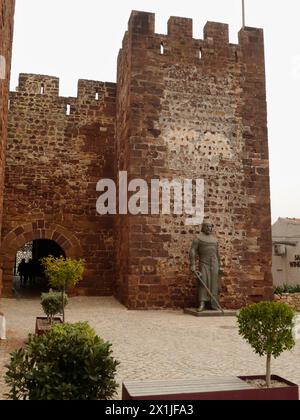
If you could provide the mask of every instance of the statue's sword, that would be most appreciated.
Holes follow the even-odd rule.
[[[205,283],[202,279],[201,273],[197,271],[196,270],[195,274],[197,278],[208,293],[213,300],[217,305],[220,311],[224,314],[224,310],[223,309],[220,305],[218,301],[214,295],[212,293]]]

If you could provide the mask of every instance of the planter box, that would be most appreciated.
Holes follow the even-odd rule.
[[[46,334],[50,330],[53,325],[58,324],[62,324],[62,319],[58,317],[53,318],[53,322],[52,325],[50,325],[47,318],[43,317],[40,317],[36,318],[36,325],[35,334],[39,336]]]
[[[262,376],[257,377],[242,377],[216,378],[214,377],[206,379],[184,380],[144,381],[124,382],[122,400],[299,400],[298,386],[290,382],[276,376],[272,376],[272,380],[277,380],[288,386],[269,389],[257,388],[246,382],[248,380],[266,379]]]
[[[264,388],[258,389],[260,388],[254,388],[253,393],[251,396],[255,397],[249,399],[262,400],[299,400],[299,386],[287,380],[275,375],[272,375],[271,379],[282,383],[283,385],[276,388]],[[254,380],[258,380],[262,379],[265,380],[265,376],[260,376],[244,377],[240,377],[243,381]]]

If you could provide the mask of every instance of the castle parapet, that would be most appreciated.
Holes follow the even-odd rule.
[[[59,96],[59,78],[50,76],[31,74],[20,74],[19,79],[19,83],[16,94],[13,91],[13,96],[20,94],[38,95],[41,99],[43,98],[48,99],[52,97],[58,100],[65,100],[67,104],[71,102],[74,104],[78,101],[85,101],[89,103],[94,102],[109,101],[111,98],[114,102],[116,95],[116,83],[87,80],[78,80],[78,90],[77,97],[67,98]]]
[[[129,21],[128,26],[129,32],[131,33],[143,35],[153,35],[155,31],[155,14],[153,13],[144,12],[136,11],[132,11]]]
[[[204,28],[204,39],[210,41],[211,41],[216,45],[228,45],[229,43],[229,28],[228,24],[226,24],[215,22],[207,22]]]
[[[168,36],[172,37],[173,38],[190,38],[190,40],[193,36],[193,20],[188,18],[174,17],[170,17],[169,21],[168,22]]]
[[[204,28],[203,39],[197,39],[193,38],[193,20],[188,18],[176,17],[170,17],[168,24],[168,30],[167,35],[155,33],[155,14],[145,12],[133,11],[129,20],[128,29],[123,41],[123,51],[129,48],[137,49],[141,50],[141,55],[151,50],[151,54],[157,54],[158,58],[165,56],[175,60],[208,63],[219,62],[223,65],[227,62],[232,64],[243,59],[244,55],[249,57],[255,54],[262,56],[264,47],[263,34],[263,30],[259,29],[246,27],[239,32],[239,44],[231,44],[229,38],[229,28],[228,24],[216,22],[207,22]]]
[[[43,75],[29,74],[20,74],[19,78],[19,82],[18,91],[21,92],[25,92],[31,94],[38,94],[50,96],[59,96],[59,79],[55,77]]]
[[[78,99],[80,100],[85,99],[89,101],[95,100],[96,101],[102,101],[108,98],[115,98],[116,94],[116,84],[107,82],[94,81],[90,80],[84,80],[82,79],[78,81]]]

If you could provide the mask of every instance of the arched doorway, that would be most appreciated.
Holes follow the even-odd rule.
[[[55,241],[46,239],[38,239],[28,243],[18,250],[16,254],[13,277],[13,286],[14,294],[20,297],[29,297],[38,296],[43,292],[48,291],[49,287],[48,282],[45,276],[41,260],[45,257],[51,256],[56,257],[66,256],[64,250]]]
[[[6,235],[3,239],[0,251],[0,270],[2,270],[2,281],[0,284],[0,296],[5,297],[13,297],[13,276],[17,252],[26,244],[38,240],[47,240],[54,241],[63,250],[66,257],[77,258],[81,258],[83,255],[83,251],[79,240],[69,229],[57,224],[48,222],[45,220],[36,220],[29,223],[25,223],[15,228]]]

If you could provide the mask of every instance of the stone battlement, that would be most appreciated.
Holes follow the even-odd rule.
[[[133,11],[129,20],[128,29],[124,37],[123,44],[123,50],[129,43],[134,48],[146,48],[150,51],[158,56],[163,55],[174,58],[183,57],[200,61],[207,62],[211,60],[212,56],[227,57],[229,61],[237,61],[255,46],[257,55],[259,46],[263,51],[264,38],[262,29],[245,27],[239,33],[239,44],[231,44],[229,41],[229,27],[227,24],[215,22],[207,22],[204,28],[204,34],[203,39],[197,39],[193,38],[193,20],[188,18],[176,17],[170,17],[168,24],[168,31],[167,35],[162,35],[155,32],[155,14],[137,11]]]
[[[245,28],[240,31],[238,44],[229,43],[229,29],[228,24],[209,22],[205,25],[203,39],[193,39],[193,20],[174,16],[169,19],[167,36],[155,33],[155,14],[133,11],[118,59],[117,84],[79,79],[77,98],[59,97],[59,79],[55,77],[21,73],[17,92],[11,92],[9,116],[2,237],[3,245],[0,251],[0,263],[3,267],[2,295],[11,294],[12,274],[16,252],[25,243],[36,238],[52,239],[62,247],[66,255],[86,259],[85,279],[79,285],[79,294],[115,295],[129,308],[193,307],[197,304],[196,283],[189,270],[188,255],[193,240],[199,232],[199,226],[185,226],[186,215],[98,215],[95,207],[99,195],[95,188],[99,179],[115,179],[118,171],[128,171],[128,178],[204,179],[205,183],[205,213],[212,221],[219,241],[223,273],[220,300],[224,308],[237,309],[246,304],[272,298],[271,258],[272,254],[266,94],[263,29]]]
[[[19,79],[19,84],[16,90],[18,94],[23,94],[38,95],[48,97],[56,97],[65,98],[59,95],[59,78],[45,75],[29,74],[20,74]],[[116,84],[114,83],[95,81],[81,79],[78,82],[78,91],[77,98],[71,98],[73,99],[99,101],[109,98],[115,98],[116,94]]]

